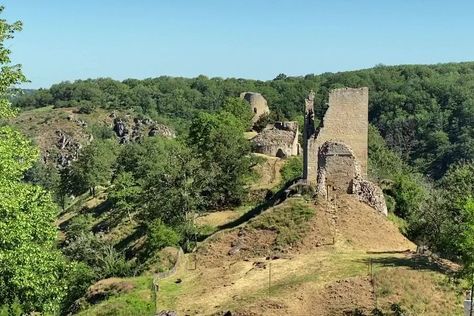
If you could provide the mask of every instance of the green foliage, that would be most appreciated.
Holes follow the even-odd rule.
[[[71,168],[62,174],[63,178],[62,185],[65,191],[76,195],[80,195],[89,189],[95,196],[95,188],[100,185],[106,185],[111,181],[118,151],[118,144],[112,140],[98,140],[93,142],[82,150],[79,155],[78,160],[73,162]]]
[[[216,208],[231,204],[236,204],[241,202],[245,192],[245,179],[250,173],[250,168],[252,164],[252,159],[250,155],[250,145],[243,135],[244,131],[241,124],[235,116],[227,112],[223,112],[216,114],[199,113],[192,122],[188,139],[189,146],[193,148],[195,153],[202,161],[203,168],[206,172],[206,183],[202,194],[209,208]]]
[[[461,254],[463,265],[463,271],[470,281],[474,272],[474,198],[468,197],[462,210],[462,215],[464,220],[463,229],[461,234],[460,243]]]
[[[110,244],[99,237],[89,232],[83,232],[73,240],[68,240],[67,245],[62,249],[65,255],[72,260],[86,264],[94,270],[96,279],[112,277],[120,277],[133,275],[134,270],[134,264],[126,260],[123,253],[119,252]]]
[[[90,126],[90,131],[95,139],[102,140],[110,139],[114,139],[116,136],[115,132],[109,126],[101,124],[92,124],[94,125]]]
[[[268,212],[265,213],[250,222],[250,227],[262,230],[269,230],[277,232],[275,246],[282,247],[294,245],[300,241],[307,229],[309,220],[315,215],[315,209],[303,201],[291,201],[290,204],[283,207],[277,207]]]
[[[454,210],[458,212],[464,207],[469,196],[474,196],[474,162],[465,162],[453,165],[439,183],[439,188],[449,193],[445,195],[446,202],[448,209]]]
[[[79,237],[80,235],[89,230],[93,221],[93,217],[92,214],[81,214],[72,218],[66,228],[66,236],[67,240],[73,240]]]
[[[16,299],[10,304],[8,304],[0,306],[0,316],[20,316],[24,315],[24,312],[21,304],[18,299]]]
[[[28,182],[42,187],[53,194],[55,201],[59,203],[62,201],[61,190],[60,192],[61,179],[60,174],[57,168],[51,164],[46,164],[40,161],[36,161],[34,165],[28,170],[26,172],[24,176],[24,180]]]
[[[244,130],[248,130],[251,127],[252,123],[253,114],[248,103],[244,101],[239,98],[232,98],[230,97],[225,100],[223,107],[223,111],[230,113],[236,117],[241,123]]]
[[[23,312],[28,313],[33,311],[51,313],[58,311],[60,302],[64,296],[65,285],[63,278],[67,268],[63,257],[55,248],[56,236],[57,232],[54,223],[57,209],[48,193],[38,186],[21,182],[22,174],[31,167],[38,157],[38,150],[32,146],[30,142],[19,133],[8,126],[1,126],[0,131],[0,232],[0,299],[0,303],[9,305],[12,313],[17,314]],[[11,91],[12,86],[25,80],[19,66],[10,65],[9,51],[4,44],[4,41],[13,37],[13,33],[21,28],[21,23],[8,24],[3,18],[0,22],[0,62],[2,66],[0,72],[0,119],[11,118],[15,112],[11,108],[7,98]],[[0,14],[4,8],[0,7]]]
[[[188,213],[195,210],[202,205],[202,200],[201,195],[204,176],[200,161],[194,157],[194,153],[181,142],[174,140],[167,140],[163,139],[157,144],[161,145],[155,149],[156,156],[151,160],[142,163],[149,166],[144,186],[142,198],[145,203],[145,212],[147,220],[160,218],[166,224],[175,226],[183,223]]]
[[[163,223],[159,218],[151,223],[148,227],[147,238],[147,247],[149,251],[156,251],[168,246],[177,246],[181,240],[180,234],[172,228]]]
[[[285,162],[285,163],[281,169],[280,172],[282,176],[282,185],[283,185],[302,176],[303,172],[303,164],[302,157],[300,156],[295,156],[290,158]]]
[[[95,106],[93,103],[87,100],[80,100],[82,101],[78,104],[80,105],[79,109],[79,113],[84,114],[89,114],[93,113],[96,107]]]
[[[132,213],[137,207],[140,200],[140,196],[142,192],[142,188],[138,184],[134,178],[132,172],[120,172],[114,180],[112,189],[108,197],[113,204],[116,210],[121,214],[127,214],[130,220],[132,220]]]
[[[110,245],[105,245],[98,254],[96,259],[97,261],[98,275],[100,279],[111,277],[123,277],[132,276],[134,272],[134,264],[126,260],[123,254],[117,251],[114,247]]]
[[[81,262],[77,263],[77,262],[72,264],[67,275],[67,294],[63,301],[62,306],[63,306],[62,310],[66,312],[71,305],[78,299],[84,296],[89,286],[96,280],[97,276],[94,270],[86,264]]]

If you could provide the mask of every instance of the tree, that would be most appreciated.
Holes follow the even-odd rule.
[[[203,194],[208,205],[210,208],[222,207],[226,205],[237,204],[241,201],[245,192],[245,177],[249,174],[252,161],[249,142],[243,136],[244,129],[238,119],[233,115],[225,111],[215,114],[199,113],[192,122],[190,129],[188,140],[188,144],[194,151],[196,156],[202,160],[203,168],[206,173],[206,183],[203,190]]]
[[[239,98],[234,98],[229,97],[226,100],[223,107],[223,111],[229,112],[237,118],[241,123],[244,130],[251,128],[252,122],[253,114],[249,105],[247,102]]]
[[[146,216],[147,220],[158,219],[162,220],[164,224],[172,226],[178,226],[184,223],[189,214],[196,211],[202,204],[202,191],[203,179],[207,176],[203,171],[201,165],[201,161],[196,158],[194,153],[184,144],[178,141],[162,139],[159,145],[161,149],[154,158],[156,162],[150,164],[149,175],[144,186],[144,193],[142,199],[145,203],[146,207]]]
[[[463,263],[463,272],[472,283],[472,276],[474,273],[474,198],[468,197],[465,203],[462,211],[464,220],[464,225],[461,235],[460,246],[461,252],[461,256]]]
[[[139,207],[138,205],[142,188],[138,184],[134,178],[132,173],[128,172],[123,172],[118,174],[113,183],[114,185],[108,197],[111,200],[119,214],[126,213],[131,223],[132,219],[132,212]]]
[[[38,159],[38,150],[25,138],[18,132],[7,126],[0,126],[0,232],[0,298],[0,302],[4,304],[20,303],[25,314],[34,311],[40,312],[51,313],[58,311],[60,303],[64,295],[65,285],[62,277],[65,273],[66,265],[62,256],[55,248],[57,232],[54,223],[57,209],[52,201],[50,194],[38,186],[22,182],[22,175]],[[21,29],[21,23],[8,24],[5,20],[0,20],[0,64],[2,65],[0,73],[0,119],[12,117],[15,112],[11,109],[8,99],[12,86],[25,81],[19,65],[10,65],[9,50],[4,47],[5,40],[12,38],[14,32]],[[1,6],[0,13],[4,10]]]
[[[97,186],[108,184],[111,180],[114,166],[118,153],[118,144],[113,140],[103,140],[95,141],[83,149],[80,153],[77,161],[73,162],[70,171],[62,176],[69,178],[69,181],[65,181],[64,185],[68,187],[68,191],[73,194],[81,194],[88,190],[95,196]]]

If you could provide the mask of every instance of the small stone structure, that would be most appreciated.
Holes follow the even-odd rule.
[[[250,104],[252,112],[254,113],[254,115],[252,119],[252,123],[254,123],[258,121],[262,116],[269,113],[270,111],[266,100],[260,93],[252,92],[244,92],[240,94],[240,98],[247,101]]]
[[[354,194],[361,201],[366,203],[381,213],[387,216],[387,208],[382,190],[375,184],[365,179],[367,174],[368,144],[368,88],[362,88],[356,89],[344,88],[330,91],[329,98],[329,106],[323,118],[322,125],[316,128],[314,113],[314,92],[311,92],[305,102],[305,124],[303,132],[303,182],[312,187],[316,187],[317,194],[328,198],[338,194]]]
[[[351,149],[343,143],[337,142],[326,142],[320,147],[318,160],[319,164],[317,180],[317,193],[322,195],[327,196],[329,188],[334,191],[346,193],[351,193],[352,185],[352,180],[355,178],[360,177],[360,166]]]
[[[299,134],[297,122],[289,121],[291,122],[276,122],[273,126],[271,125],[267,126],[264,130],[255,137],[251,139],[253,150],[255,152],[271,156],[275,156],[281,158],[285,158],[291,156],[295,156],[299,154],[298,134]]]

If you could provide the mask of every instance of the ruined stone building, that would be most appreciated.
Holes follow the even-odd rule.
[[[264,130],[251,140],[253,151],[259,153],[271,156],[275,156],[281,158],[285,158],[291,156],[295,156],[299,154],[299,147],[298,138],[299,132],[297,123],[292,121],[288,122],[276,122],[273,126],[271,125],[267,126]]]
[[[269,113],[270,111],[266,100],[260,93],[252,92],[244,92],[240,94],[240,98],[247,101],[250,104],[252,112],[254,113],[254,115],[252,119],[252,123],[254,123],[258,121],[262,116]]]
[[[323,196],[328,199],[339,194],[354,194],[361,200],[386,215],[387,210],[382,190],[378,186],[367,180],[368,140],[368,88],[362,88],[354,89],[348,88],[332,90],[329,95],[329,105],[320,126],[316,126],[314,114],[314,92],[311,92],[305,102],[305,124],[303,132],[303,181],[316,189],[317,194]]]

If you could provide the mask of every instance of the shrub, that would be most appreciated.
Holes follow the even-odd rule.
[[[95,104],[94,106],[91,102],[84,100],[83,99],[80,103],[80,107],[78,112],[82,114],[91,114],[95,109]]]
[[[290,158],[286,161],[284,165],[281,169],[280,172],[282,176],[282,185],[284,185],[288,182],[296,179],[302,177],[303,171],[303,166],[302,157],[300,156],[296,156]]]
[[[154,221],[149,225],[148,230],[148,237],[147,242],[148,246],[148,250],[151,251],[159,250],[165,247],[170,246],[174,246],[178,245],[181,240],[180,234],[170,227],[165,224],[159,219]]]
[[[82,214],[72,218],[70,222],[66,228],[66,236],[68,240],[73,240],[80,236],[80,235],[88,232],[91,224],[93,220],[93,218],[91,214]]]
[[[124,255],[116,250],[113,246],[107,245],[106,247],[102,248],[96,259],[97,259],[97,263],[96,268],[100,277],[100,278],[117,277],[123,277],[132,276],[134,271],[134,264],[126,260]]]

